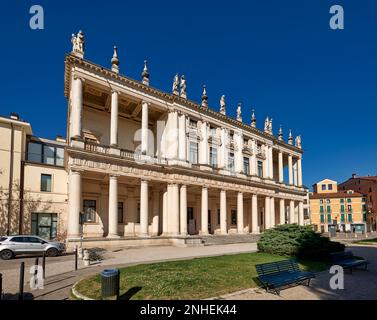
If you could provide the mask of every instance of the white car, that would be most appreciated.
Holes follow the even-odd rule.
[[[45,252],[46,256],[56,256],[63,253],[65,250],[65,246],[63,243],[57,242],[48,241],[37,236],[31,235],[16,235],[12,236],[0,236],[0,259],[7,260],[21,254],[32,254],[41,253]]]

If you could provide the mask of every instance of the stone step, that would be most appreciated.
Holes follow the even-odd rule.
[[[242,235],[238,234],[229,234],[227,235],[214,235],[202,236],[202,240],[205,246],[214,245],[230,244],[241,243],[254,243],[258,241],[260,236],[259,235],[249,234]]]

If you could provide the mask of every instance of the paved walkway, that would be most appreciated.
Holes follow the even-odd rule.
[[[0,261],[0,271],[3,275],[3,290],[6,294],[6,298],[13,299],[17,298],[19,279],[19,267],[21,261],[25,261],[25,299],[38,299],[59,300],[68,298],[72,285],[80,279],[99,272],[106,267],[119,267],[136,264],[158,262],[172,260],[188,259],[198,257],[214,256],[228,254],[233,254],[245,252],[253,252],[257,251],[256,243],[242,243],[238,244],[233,244],[213,246],[195,247],[190,247],[186,248],[165,246],[166,247],[151,247],[113,250],[104,252],[103,256],[104,260],[93,264],[89,267],[84,267],[81,260],[78,271],[74,271],[74,256],[70,255],[53,258],[47,258],[45,286],[43,290],[31,290],[29,283],[30,276],[29,271],[31,266],[34,265],[35,258],[22,258],[6,261]]]

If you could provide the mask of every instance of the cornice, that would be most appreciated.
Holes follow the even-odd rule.
[[[278,138],[250,125],[239,121],[207,107],[204,107],[197,103],[189,99],[186,99],[176,95],[164,92],[152,86],[144,84],[140,81],[135,80],[123,75],[114,72],[107,68],[101,66],[88,60],[79,58],[71,54],[66,54],[65,59],[65,73],[64,94],[67,99],[69,99],[70,84],[71,78],[72,67],[77,65],[89,71],[98,73],[107,78],[117,82],[122,85],[128,86],[132,88],[165,100],[173,104],[176,103],[199,113],[227,123],[233,126],[244,130],[252,134],[255,134],[261,137],[272,141],[274,145],[279,145],[299,153],[303,153],[303,150],[287,143],[278,140]]]

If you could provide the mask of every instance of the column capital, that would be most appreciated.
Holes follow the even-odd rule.
[[[113,94],[115,93],[119,95],[120,93],[120,91],[115,89],[112,89],[110,90],[112,95]]]
[[[147,104],[149,107],[151,104],[151,102],[145,100],[141,100],[141,104]]]
[[[119,179],[117,178],[121,175],[119,174],[117,174],[111,173],[109,175],[109,179]]]
[[[77,75],[74,75],[73,78],[75,80],[79,80],[83,83],[85,83],[86,79],[81,76]]]

